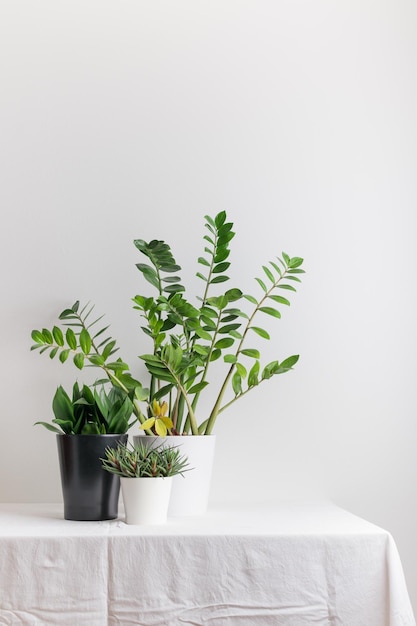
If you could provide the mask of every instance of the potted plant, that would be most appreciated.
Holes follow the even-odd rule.
[[[134,306],[144,321],[142,329],[151,342],[151,350],[142,356],[150,375],[147,419],[140,424],[143,430],[172,442],[172,436],[176,437],[175,443],[187,454],[194,468],[193,475],[174,483],[170,512],[178,515],[204,512],[207,505],[214,448],[213,430],[219,415],[252,390],[276,375],[290,371],[299,359],[297,354],[261,365],[260,351],[254,339],[269,340],[270,334],[257,319],[264,317],[280,319],[282,308],[291,305],[288,296],[294,292],[302,274],[303,258],[291,257],[285,253],[263,266],[261,275],[255,279],[258,286],[258,295],[245,294],[237,287],[223,288],[229,284],[230,244],[235,235],[232,223],[227,221],[226,211],[222,211],[213,218],[205,216],[204,250],[198,261],[201,270],[196,273],[201,282],[201,292],[191,300],[180,277],[180,268],[168,244],[160,240],[144,241],[135,239],[134,244],[148,262],[136,264],[143,276],[153,287],[154,295],[137,295],[134,299]],[[215,371],[220,384],[214,389],[209,374]],[[199,410],[202,405],[206,413],[201,416]]]
[[[260,349],[254,340],[270,340],[270,334],[257,319],[280,319],[282,308],[290,305],[289,296],[294,293],[303,273],[303,259],[284,253],[262,266],[260,276],[255,278],[258,289],[257,295],[244,293],[237,287],[224,288],[225,283],[229,284],[230,244],[235,235],[232,223],[227,221],[226,211],[222,211],[214,217],[205,216],[205,233],[203,237],[203,253],[198,259],[200,270],[196,275],[201,281],[201,292],[191,299],[188,295],[180,277],[181,268],[176,261],[169,245],[161,240],[135,240],[134,245],[148,262],[136,264],[142,275],[152,286],[155,294],[135,295],[133,302],[143,321],[142,329],[150,343],[150,349],[140,355],[150,375],[149,389],[134,379],[127,364],[120,358],[115,360],[116,343],[111,337],[101,340],[109,326],[96,330],[99,318],[91,321],[92,306],[80,308],[78,302],[61,313],[60,319],[67,329],[57,326],[32,332],[33,348],[48,353],[51,358],[58,356],[61,362],[71,359],[79,370],[86,365],[100,368],[111,385],[122,389],[129,397],[143,433],[149,436],[167,437],[176,445],[180,444],[195,468],[193,479],[198,485],[198,495],[184,497],[184,502],[195,503],[194,512],[202,512],[206,506],[210,481],[206,477],[204,489],[199,482],[199,465],[188,445],[199,446],[196,459],[204,455],[210,466],[214,450],[213,430],[219,415],[255,388],[277,375],[290,371],[299,359],[297,354],[261,365]],[[176,481],[174,492],[187,482],[187,490],[192,481],[189,475],[186,481]],[[213,380],[220,379],[220,385],[215,390]],[[201,405],[207,413],[200,416]],[[207,411],[207,398],[211,403]],[[170,437],[180,437],[179,442]]]
[[[64,518],[69,520],[88,521],[117,518],[120,481],[116,476],[111,476],[102,470],[100,459],[106,447],[127,441],[127,431],[131,424],[129,423],[132,413],[132,403],[128,396],[120,389],[113,386],[108,394],[104,388],[91,388],[86,385],[80,386],[76,381],[70,397],[61,385],[55,393],[52,404],[54,416],[52,423],[38,422],[56,434],[64,505]]]
[[[120,477],[127,524],[157,524],[166,523],[173,476],[182,476],[187,469],[188,464],[186,456],[181,455],[177,447],[148,446],[140,442],[135,446],[119,443],[116,448],[108,447],[105,451],[105,456],[102,460],[103,468],[112,475]]]

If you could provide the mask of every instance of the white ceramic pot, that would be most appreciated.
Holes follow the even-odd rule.
[[[185,472],[183,476],[179,475],[173,477],[172,493],[168,511],[169,516],[183,516],[204,514],[207,510],[210,490],[215,448],[215,435],[197,435],[159,437],[143,436],[133,436],[134,444],[139,440],[150,443],[172,446],[178,446],[182,454],[188,457],[189,465],[189,471]]]
[[[166,523],[173,478],[152,478],[148,477],[142,478],[134,478],[122,477],[120,479],[127,524],[137,525],[146,524],[161,524]]]

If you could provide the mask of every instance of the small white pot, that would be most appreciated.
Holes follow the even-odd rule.
[[[135,525],[148,524],[164,524],[167,520],[167,516],[172,484],[172,477],[164,478],[153,478],[149,477],[141,478],[134,478],[122,477],[120,479],[127,524]]]
[[[179,447],[181,454],[188,456],[189,466],[189,471],[185,471],[183,476],[177,475],[173,477],[172,493],[168,513],[171,516],[203,515],[207,510],[210,491],[215,449],[215,435],[187,436],[169,436],[165,437],[133,436],[134,445],[140,441],[154,445],[171,446]]]

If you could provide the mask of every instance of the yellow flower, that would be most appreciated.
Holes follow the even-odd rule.
[[[169,416],[165,415],[168,409],[168,404],[164,401],[161,405],[157,400],[153,400],[152,404],[150,406],[152,416],[143,423],[140,428],[144,430],[150,430],[154,429],[157,435],[162,436],[166,436],[169,429],[173,428],[173,423]]]

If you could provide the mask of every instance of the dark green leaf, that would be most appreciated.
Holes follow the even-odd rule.
[[[222,338],[216,342],[214,347],[217,349],[224,349],[229,347],[233,345],[234,343],[234,339],[232,338]]]
[[[210,284],[215,284],[225,282],[230,278],[224,275],[220,275],[213,278],[210,282]]]

